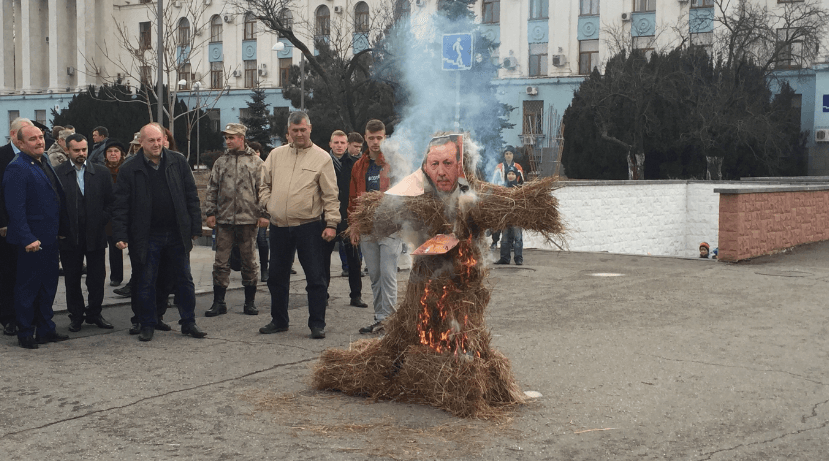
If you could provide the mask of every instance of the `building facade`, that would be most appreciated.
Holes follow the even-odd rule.
[[[578,86],[594,68],[602,69],[602,64],[622,44],[647,50],[669,49],[683,42],[710,47],[718,24],[718,0],[477,0],[473,9],[483,34],[497,45],[491,51],[500,68],[494,81],[499,100],[516,108],[509,119],[516,127],[502,133],[508,145],[531,146],[538,158],[535,167],[547,174],[561,142],[560,120]],[[52,110],[66,107],[73,94],[90,84],[99,85],[117,80],[137,86],[141,80],[155,81],[156,68],[134,57],[139,54],[148,58],[156,45],[156,2],[147,0],[0,0],[0,17],[4,26],[0,42],[3,53],[0,87],[0,124],[20,115],[48,123]],[[182,98],[194,97],[198,86],[199,99],[210,101],[212,96],[221,96],[209,105],[211,118],[217,127],[238,120],[250,97],[250,88],[258,82],[267,91],[267,103],[276,110],[291,110],[291,103],[283,98],[281,87],[291,65],[300,65],[300,51],[242,11],[222,0],[164,0],[169,62],[163,81],[172,82]],[[315,39],[356,52],[368,45],[369,30],[392,15],[416,18],[435,14],[439,0],[295,0],[280,14],[294,25],[294,31],[312,50]],[[809,175],[829,175],[829,55],[807,62],[799,61],[780,73],[800,96],[802,130],[809,130]],[[829,9],[829,0],[753,0],[754,4],[774,10],[807,2]]]

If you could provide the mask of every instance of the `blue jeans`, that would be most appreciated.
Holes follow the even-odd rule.
[[[321,237],[326,224],[322,221],[316,221],[311,223],[290,227],[282,227],[270,226],[270,261],[268,286],[271,296],[271,313],[274,324],[281,329],[289,326],[289,318],[288,311],[291,268],[295,252],[306,276],[306,287],[309,314],[308,328],[325,328],[325,316],[328,293],[323,265],[325,241]]]
[[[150,233],[147,245],[147,251],[146,260],[144,264],[134,268],[134,286],[139,323],[144,327],[154,327],[157,323],[157,311],[156,288],[160,264],[163,258],[166,267],[164,272],[174,279],[180,317],[179,324],[183,325],[195,322],[195,295],[189,256],[178,232]]]
[[[519,227],[508,227],[503,232],[500,251],[500,259],[509,263],[511,250],[514,250],[514,261],[517,263],[523,263],[523,246],[522,229]]]

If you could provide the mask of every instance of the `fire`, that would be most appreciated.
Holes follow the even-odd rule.
[[[421,309],[419,314],[417,327],[420,343],[439,353],[450,352],[456,355],[463,354],[468,354],[469,340],[466,331],[468,323],[468,315],[462,315],[462,321],[457,321],[461,313],[457,311],[462,307],[464,303],[451,303],[450,296],[454,293],[460,292],[456,285],[465,286],[472,276],[478,262],[472,250],[472,237],[458,246],[458,266],[459,280],[457,284],[451,280],[438,289],[434,287],[433,280],[429,280],[420,301]],[[476,351],[475,355],[480,357],[480,352]]]

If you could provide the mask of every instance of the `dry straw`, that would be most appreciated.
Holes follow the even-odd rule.
[[[396,232],[405,221],[427,236],[454,232],[460,241],[459,245],[444,255],[416,256],[405,294],[395,313],[384,322],[386,333],[382,338],[357,340],[346,350],[329,349],[323,352],[313,374],[313,387],[378,399],[429,404],[462,417],[492,418],[502,416],[505,410],[525,400],[512,373],[509,359],[490,347],[490,335],[483,315],[490,298],[490,289],[483,283],[489,271],[483,262],[482,249],[488,247],[483,241],[484,230],[515,226],[539,232],[551,241],[562,237],[564,230],[558,211],[558,202],[552,195],[556,182],[549,177],[513,189],[470,181],[475,199],[467,205],[448,204],[430,192],[418,197],[391,197],[375,191],[360,197],[356,211],[349,216],[349,234],[380,237]]]

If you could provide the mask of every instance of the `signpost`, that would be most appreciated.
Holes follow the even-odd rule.
[[[469,70],[472,66],[473,52],[473,36],[469,33],[461,33],[457,34],[447,34],[443,35],[442,46],[442,69],[446,71],[456,71],[456,104],[455,125],[457,131],[460,127],[460,72],[457,71]]]

